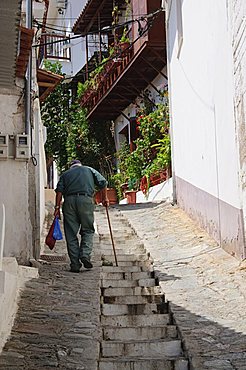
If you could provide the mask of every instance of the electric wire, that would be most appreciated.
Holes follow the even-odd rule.
[[[106,60],[103,63],[103,61],[100,63],[94,68],[90,70],[88,70],[88,74],[89,73],[93,72],[96,68],[100,67],[107,63],[111,60],[113,60],[121,57],[123,53],[122,51],[120,51],[110,58]],[[140,38],[144,36],[144,34],[148,32],[151,27],[152,27],[154,20],[157,17],[154,17],[152,21],[146,27],[146,28],[141,35],[140,35],[133,41],[129,47],[124,50],[124,52],[135,44]],[[76,75],[68,77],[64,77],[63,81],[68,80],[70,80],[78,76]]]
[[[47,45],[63,42],[67,40],[77,39],[83,37],[100,33],[106,33],[112,30],[115,30],[123,27],[129,24],[132,24],[138,22],[142,28],[140,23],[141,21],[145,21],[152,18],[156,16],[161,12],[164,10],[160,9],[156,11],[151,13],[150,13],[144,17],[140,17],[139,19],[135,19],[128,21],[112,26],[107,27],[103,27],[103,28],[93,32],[89,32],[85,34],[76,35],[71,37],[63,38],[63,40],[59,40],[43,43],[43,42],[36,44],[33,45],[33,48],[42,46]],[[41,23],[37,25],[41,26]]]

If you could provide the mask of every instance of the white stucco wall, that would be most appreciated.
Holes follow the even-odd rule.
[[[76,36],[71,32],[74,24],[79,15],[83,9],[86,2],[86,0],[76,1],[78,0],[69,0],[67,4],[67,8],[63,14],[59,14],[56,0],[51,0],[50,2],[48,15],[47,22],[47,32],[61,33],[66,31],[66,34],[72,37]],[[84,66],[85,62],[85,40],[84,36],[79,38],[71,39],[71,61],[63,60],[58,60],[62,65],[62,69],[64,73],[68,76],[73,76]],[[54,28],[54,31],[48,29],[48,27]]]
[[[174,168],[176,176],[211,195],[220,199],[236,208],[240,208],[239,186],[238,179],[238,158],[235,137],[235,131],[233,105],[233,63],[232,58],[231,35],[228,26],[228,17],[226,1],[202,0],[182,0],[183,42],[182,47],[178,51],[177,12],[177,0],[169,1],[168,40],[169,82],[170,86],[173,139]]]
[[[4,203],[6,210],[6,224],[4,250],[4,256],[15,256],[20,261],[24,261],[28,260],[32,252],[32,230],[30,214],[30,209],[32,206],[29,201],[29,192],[30,186],[29,167],[30,163],[23,161],[18,161],[14,159],[0,160],[0,177],[1,181],[0,188],[0,204]],[[16,91],[0,91],[0,111],[1,115],[0,124],[0,132],[8,134],[18,134],[24,132],[23,107],[21,97],[22,90]]]
[[[230,0],[230,27],[232,35],[232,39],[234,62],[234,71],[235,91],[234,100],[237,137],[239,152],[240,174],[240,183],[242,191],[242,205],[244,212],[244,225],[246,225],[246,148],[245,142],[246,136],[246,129],[245,125],[246,113],[246,1],[242,0]]]

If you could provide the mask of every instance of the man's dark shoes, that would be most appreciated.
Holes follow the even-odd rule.
[[[93,265],[92,264],[87,258],[83,257],[82,256],[81,261],[83,264],[85,268],[89,269],[93,268]]]

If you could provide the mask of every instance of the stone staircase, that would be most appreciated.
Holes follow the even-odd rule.
[[[97,253],[107,260],[113,262],[115,266],[103,266],[101,276],[101,315],[102,337],[99,365],[98,370],[188,370],[188,363],[183,354],[181,341],[176,327],[172,321],[172,316],[169,310],[168,304],[155,276],[150,255],[146,254],[143,244],[141,244],[126,220],[119,211],[113,208],[109,208],[117,256],[118,268],[115,263],[105,210],[101,207],[97,207],[96,218],[99,228],[100,249]]]

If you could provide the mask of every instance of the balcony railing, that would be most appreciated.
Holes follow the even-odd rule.
[[[127,48],[120,53],[110,59],[105,65],[103,69],[96,77],[94,81],[93,86],[89,86],[83,95],[81,101],[81,106],[85,106],[89,111],[93,108],[110,89],[132,59],[133,55],[133,50],[131,46],[127,44]]]
[[[126,50],[119,52],[106,63],[103,69],[97,76],[89,80],[88,87],[81,98],[81,105],[87,108],[87,116],[91,119],[114,118],[132,102],[136,99],[139,95],[163,69],[166,64],[165,26],[164,13],[160,11],[153,19],[153,23],[150,28],[147,21],[143,20],[134,23],[129,31],[129,38],[132,44]],[[160,9],[161,0],[131,0],[132,10],[133,14],[150,14]],[[86,71],[86,80],[88,77],[88,62],[87,60]],[[114,40],[116,43],[115,48],[118,49],[120,41]],[[118,39],[121,40],[121,35],[120,33]],[[84,19],[86,25],[88,20]],[[110,46],[112,41],[109,40]]]
[[[46,33],[42,35],[40,45],[40,62],[44,59],[51,59],[64,60],[71,61],[70,39],[69,37],[63,34],[50,34]]]

